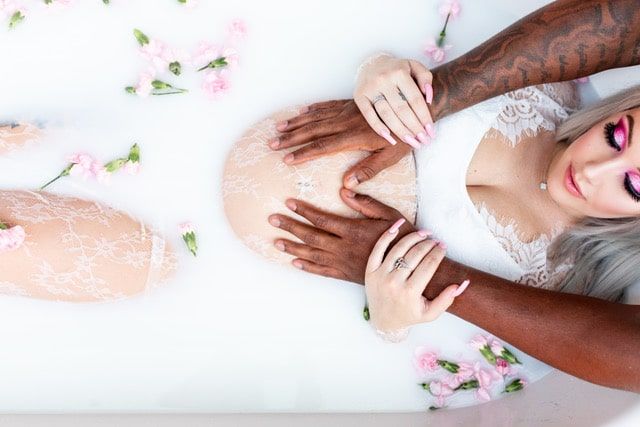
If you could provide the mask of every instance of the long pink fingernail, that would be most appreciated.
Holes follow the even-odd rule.
[[[395,145],[398,143],[397,142],[391,135],[388,129],[384,129],[379,132],[379,133],[382,137],[388,141],[391,145]]]
[[[399,230],[399,228],[406,222],[406,218],[402,218],[398,220],[389,228],[388,232],[391,234],[396,234]]]
[[[403,138],[406,143],[416,149],[419,149],[421,145],[420,144],[414,137],[408,134]]]
[[[417,232],[419,236],[424,238],[431,234],[431,232],[427,230],[421,229],[422,230],[418,230]]]
[[[462,294],[466,289],[470,283],[470,280],[466,280],[462,282],[454,293],[453,296],[456,297]]]
[[[422,144],[426,145],[430,143],[430,139],[429,138],[424,132],[421,132],[417,134],[417,138]]]
[[[431,84],[427,83],[425,83],[424,88],[426,102],[429,104],[431,104],[433,100],[433,88]]]
[[[436,135],[434,126],[430,123],[426,124],[428,125],[425,125],[425,129],[430,138],[435,138],[435,134]]]

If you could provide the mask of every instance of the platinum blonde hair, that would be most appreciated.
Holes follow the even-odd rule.
[[[548,252],[548,259],[553,267],[565,262],[571,262],[575,265],[567,274],[560,284],[559,291],[591,296],[612,301],[620,300],[624,288],[640,281],[640,217],[610,219],[586,218],[575,226],[565,231],[554,240]],[[559,126],[556,135],[558,142],[571,143],[599,122],[616,113],[640,107],[640,85],[623,91],[575,113]]]

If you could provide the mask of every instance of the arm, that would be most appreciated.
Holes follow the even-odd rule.
[[[536,11],[510,26],[468,53],[433,70],[433,102],[430,108],[432,117],[436,120],[482,101],[506,92],[531,85],[573,79],[608,69],[640,64],[640,0],[559,0]],[[344,174],[344,184],[348,189],[371,178],[384,169],[397,162],[409,152],[409,146],[401,143],[391,145],[372,130],[352,100],[326,102],[310,106],[308,111],[290,120],[278,129],[282,132],[273,148],[278,150],[296,147],[287,163],[294,164],[342,151],[363,150],[374,153],[351,168]]]
[[[640,307],[608,302],[593,298],[556,292],[519,285],[445,259],[422,295],[431,300],[453,283],[461,283],[468,278],[471,282],[465,293],[456,299],[449,311],[485,329],[535,357],[559,369],[592,382],[611,387],[640,392]],[[379,237],[401,216],[399,212],[368,197],[342,189],[341,196],[345,204],[362,214],[365,218],[351,219],[323,212],[301,201],[294,201],[295,212],[310,221],[315,227],[303,224],[284,215],[273,215],[279,220],[278,226],[299,238],[305,244],[300,244],[287,240],[278,240],[284,245],[285,251],[297,257],[295,261],[304,271],[363,284],[368,257]],[[398,238],[415,230],[407,221],[399,230]]]

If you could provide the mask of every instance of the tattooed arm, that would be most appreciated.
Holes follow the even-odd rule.
[[[566,81],[609,69],[640,64],[640,0],[561,0],[550,4],[530,14],[459,58],[437,68],[433,71],[434,103],[433,108],[435,117],[442,117],[492,97],[523,87],[548,82]]]
[[[536,11],[510,26],[468,53],[433,70],[434,99],[430,109],[435,120],[500,94],[530,85],[574,79],[608,69],[640,64],[640,0],[559,0]],[[308,111],[290,120],[278,129],[283,132],[276,140],[271,142],[271,147],[277,150],[298,147],[284,161],[289,164],[300,163],[340,151],[363,150],[373,153],[344,173],[344,185],[349,188],[369,179],[398,161],[411,150],[406,144],[391,145],[372,130],[352,100],[343,100],[313,104]]]

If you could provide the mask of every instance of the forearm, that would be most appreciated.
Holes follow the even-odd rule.
[[[435,120],[495,96],[520,88],[537,84],[570,80],[613,68],[635,65],[640,62],[640,0],[559,0],[534,12],[515,23],[464,55],[433,70],[434,99],[431,108],[432,115]]]
[[[594,298],[551,291],[516,284],[445,259],[445,261],[425,291],[425,296],[431,299],[451,283],[458,283],[467,278],[471,280],[471,284],[465,292],[450,308],[450,312],[485,329],[531,355],[561,370],[591,382],[611,387],[640,392],[640,306],[612,303]]]

